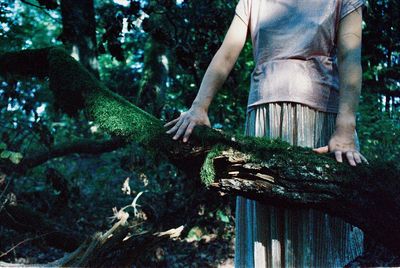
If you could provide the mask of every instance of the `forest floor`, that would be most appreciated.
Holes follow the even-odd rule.
[[[101,156],[75,155],[51,161],[34,169],[24,176],[13,178],[13,187],[7,191],[15,193],[18,203],[30,206],[33,210],[41,213],[51,220],[86,237],[95,233],[107,231],[112,225],[113,207],[119,209],[129,204],[142,191],[142,197],[138,198],[139,212],[135,217],[131,209],[126,210],[131,214],[130,218],[137,226],[137,233],[146,230],[164,231],[184,225],[184,230],[179,238],[162,242],[147,250],[147,255],[142,257],[139,262],[141,267],[233,267],[234,243],[234,197],[221,197],[204,189],[200,190],[195,186],[192,190],[187,185],[185,176],[163,159],[155,159],[143,152],[141,148],[134,145]],[[18,232],[0,225],[1,238],[0,243],[0,261],[25,264],[41,264],[51,262],[64,256],[66,252],[48,246],[40,234]],[[56,190],[46,175],[47,168],[55,168],[68,181],[68,198],[60,203],[60,190]]]

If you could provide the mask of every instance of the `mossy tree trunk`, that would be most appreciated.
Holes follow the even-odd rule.
[[[200,176],[205,185],[218,191],[246,196],[267,203],[282,206],[299,206],[312,207],[340,217],[361,228],[369,236],[376,240],[378,245],[387,250],[393,258],[391,265],[398,264],[400,253],[400,198],[400,168],[396,162],[383,162],[351,167],[346,164],[338,164],[330,155],[317,155],[309,148],[294,147],[281,141],[252,137],[233,137],[205,127],[197,127],[190,142],[185,143],[173,141],[170,136],[166,134],[161,121],[130,103],[107,89],[84,68],[61,49],[56,48],[8,53],[0,56],[0,74],[46,76],[50,77],[50,87],[56,97],[57,105],[66,112],[72,114],[78,109],[84,109],[87,115],[106,131],[125,140],[134,140],[148,147],[164,153],[179,167],[193,174],[200,172]],[[369,264],[383,264],[376,259],[370,260]]]

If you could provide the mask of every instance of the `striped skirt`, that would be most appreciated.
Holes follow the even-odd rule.
[[[363,233],[360,229],[349,224],[340,219],[313,209],[289,209],[263,205],[258,202],[237,196],[236,210],[235,267],[342,267],[363,253]],[[334,130],[336,114],[320,112],[301,104],[280,102],[260,105],[249,111],[246,118],[245,133],[250,136],[264,136],[274,138],[280,138],[294,145],[312,147],[314,148],[327,145],[330,137]]]

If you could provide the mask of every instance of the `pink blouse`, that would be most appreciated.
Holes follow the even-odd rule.
[[[251,76],[251,83],[248,101],[248,110],[257,105],[270,102],[297,102],[307,105],[320,111],[338,113],[339,82],[336,53],[336,39],[339,21],[348,14],[364,4],[365,0],[240,0],[235,9],[236,15],[248,26],[252,41],[255,66]]]

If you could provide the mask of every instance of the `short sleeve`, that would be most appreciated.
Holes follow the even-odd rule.
[[[359,7],[363,5],[365,5],[365,0],[342,0],[341,6],[340,19],[342,19],[347,15],[358,8]]]
[[[247,25],[249,24],[250,14],[250,10],[251,0],[239,0],[235,10],[236,15]]]

